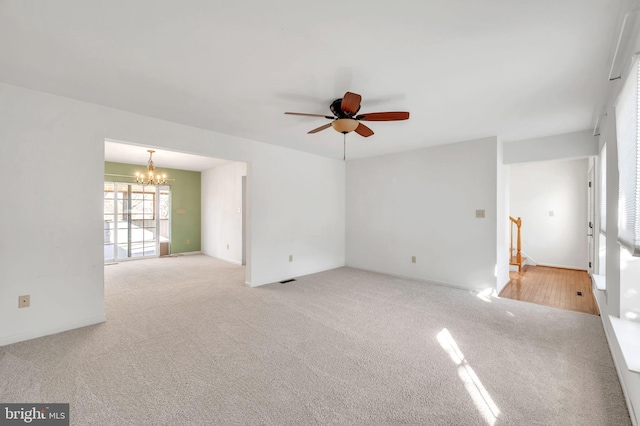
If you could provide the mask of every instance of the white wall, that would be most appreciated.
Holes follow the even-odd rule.
[[[498,142],[495,137],[372,158],[349,161],[347,165],[347,266],[427,280],[470,289],[496,288],[496,260],[497,158]],[[486,217],[480,220],[475,217],[476,209],[485,209]],[[411,263],[411,256],[417,256],[417,263]]]
[[[510,216],[522,218],[522,250],[538,264],[544,265],[586,270],[588,263],[587,230],[588,217],[587,184],[588,159],[578,159],[534,163],[514,164],[510,165]],[[548,215],[551,210],[555,216]]]
[[[509,229],[510,223],[509,219],[510,187],[510,177],[509,172],[510,166],[503,164],[504,144],[499,140],[497,148],[497,196],[496,203],[497,221],[496,219],[497,233],[496,258],[497,258],[496,279],[496,290],[498,294],[508,283],[510,279],[509,272]]]
[[[248,171],[249,215],[248,233],[251,243],[247,256],[247,281],[254,286],[344,265],[345,212],[345,167],[343,162],[297,151],[191,127],[0,83],[0,179],[6,183],[0,208],[0,345],[61,331],[104,320],[102,232],[102,193],[104,162],[104,140],[108,139],[249,163]],[[18,295],[31,294],[31,308],[17,310]],[[295,255],[295,261],[289,264],[288,255]]]
[[[202,221],[202,251],[207,255],[237,264],[242,264],[242,177],[247,175],[247,164],[240,162],[233,162],[202,172],[201,177],[202,187],[201,191]]]
[[[504,164],[509,164],[527,162],[533,162],[560,159],[578,158],[598,155],[598,138],[594,137],[592,129],[576,132],[549,136],[545,137],[509,142],[504,144]]]

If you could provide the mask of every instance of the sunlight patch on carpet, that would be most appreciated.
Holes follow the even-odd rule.
[[[441,346],[448,354],[458,367],[458,375],[464,384],[467,391],[471,397],[478,410],[484,418],[488,425],[492,426],[495,424],[500,412],[498,408],[474,371],[468,363],[455,341],[448,330],[445,328],[437,334],[437,339]]]

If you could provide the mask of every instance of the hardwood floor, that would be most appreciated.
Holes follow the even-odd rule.
[[[600,315],[593,294],[591,279],[586,271],[563,269],[548,267],[526,265],[521,273],[515,272],[510,272],[510,281],[500,293],[501,297],[569,310],[577,311],[595,315]],[[576,292],[581,292],[583,296],[578,296]]]

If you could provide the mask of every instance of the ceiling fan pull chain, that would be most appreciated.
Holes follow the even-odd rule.
[[[343,161],[346,161],[346,133],[343,133]]]

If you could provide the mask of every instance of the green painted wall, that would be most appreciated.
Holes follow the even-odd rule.
[[[167,174],[169,180],[168,184],[171,188],[171,253],[177,253],[201,251],[201,173],[197,172],[157,167],[156,172]],[[146,165],[137,165],[109,162],[105,162],[105,181],[111,181],[131,183],[135,183],[135,178],[129,178],[118,176],[107,176],[111,174],[133,176],[138,171],[146,170]],[[191,244],[186,244],[189,239]]]

